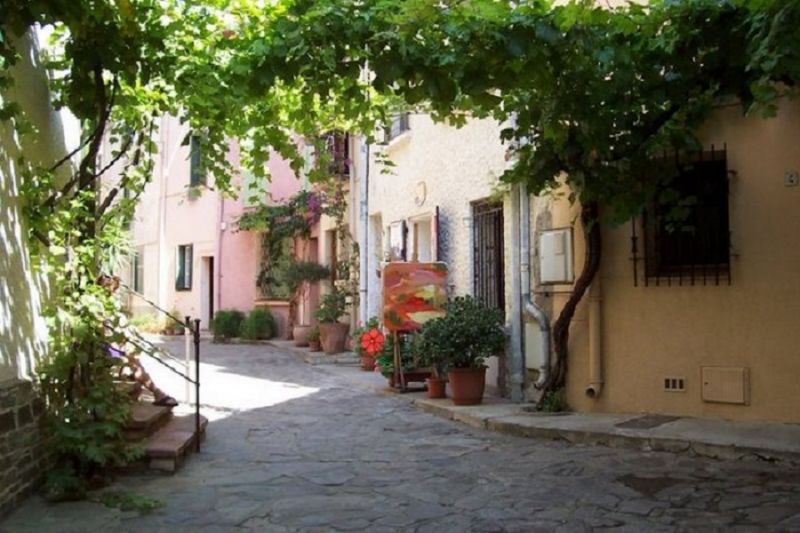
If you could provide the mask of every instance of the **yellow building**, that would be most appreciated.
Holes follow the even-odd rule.
[[[728,419],[800,422],[800,235],[794,233],[800,229],[800,102],[785,100],[780,104],[777,118],[743,117],[738,106],[720,108],[699,133],[707,152],[694,180],[716,179],[728,185],[706,193],[716,197],[716,209],[704,210],[708,203],[701,200],[694,234],[659,234],[640,219],[622,227],[602,229],[603,257],[597,280],[578,308],[571,330],[567,399],[573,409],[586,412],[648,412]],[[542,232],[537,230],[532,253],[536,301],[554,318],[569,296],[570,284],[541,284]],[[535,199],[532,220],[537,228],[571,227],[577,211],[565,202]],[[579,273],[583,259],[582,231],[575,228],[573,268]],[[527,367],[536,368],[538,333],[529,327],[526,358],[536,360]],[[601,374],[590,376],[593,357]],[[587,391],[591,381],[597,382],[594,398]],[[592,326],[598,337],[592,350],[590,339]],[[729,249],[723,237],[727,229],[730,237]]]

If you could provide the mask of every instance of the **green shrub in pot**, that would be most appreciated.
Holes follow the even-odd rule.
[[[452,368],[477,368],[482,367],[486,358],[500,354],[504,350],[505,340],[502,315],[499,310],[490,308],[471,296],[461,296],[452,299],[445,305],[446,315],[425,323],[421,330],[419,351],[432,361],[433,366]]]
[[[505,343],[505,334],[503,330],[503,320],[499,310],[489,308],[471,296],[453,298],[445,306],[446,315],[428,322],[422,327],[419,349],[437,370],[446,368],[454,405],[473,405],[481,402],[485,388],[485,359],[502,353]]]
[[[276,326],[274,318],[270,312],[264,309],[253,309],[247,316],[241,324],[240,335],[243,339],[252,340],[265,340],[270,338],[275,335]]]
[[[225,340],[236,337],[240,334],[241,326],[245,316],[243,312],[236,310],[220,310],[215,313],[212,323],[212,327],[215,341]]]

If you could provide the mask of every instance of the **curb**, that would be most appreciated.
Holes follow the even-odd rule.
[[[352,352],[343,352],[339,354],[328,355],[321,352],[311,352],[306,348],[289,345],[279,341],[277,342],[270,340],[264,343],[276,349],[282,350],[290,354],[304,362],[312,366],[332,365],[345,366],[360,366],[360,359],[355,356]]]
[[[800,466],[800,452],[787,451],[731,444],[721,444],[688,439],[643,435],[619,429],[613,432],[536,426],[530,423],[539,416],[550,418],[553,415],[537,415],[520,411],[514,414],[507,413],[497,416],[471,414],[469,408],[454,406],[442,403],[433,403],[426,399],[416,398],[411,403],[416,407],[426,412],[445,419],[459,422],[474,428],[517,437],[542,439],[567,442],[574,444],[649,451],[667,452],[723,460],[745,460],[774,462],[792,466]],[[512,419],[524,417],[529,423],[522,424]],[[486,408],[492,404],[483,404]]]

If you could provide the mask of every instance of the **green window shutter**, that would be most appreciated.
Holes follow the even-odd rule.
[[[191,290],[192,286],[193,249],[193,245],[182,245],[178,247],[176,255],[176,282],[175,286],[176,290]]]
[[[192,288],[193,268],[193,245],[187,245],[185,255],[186,256],[184,269],[185,273],[185,289],[189,290]]]
[[[198,136],[192,135],[190,141],[190,185],[192,186],[205,185],[205,174],[202,165],[201,138]]]
[[[143,293],[144,289],[144,276],[143,251],[138,250],[133,253],[131,270],[132,278],[131,282],[134,292]]]

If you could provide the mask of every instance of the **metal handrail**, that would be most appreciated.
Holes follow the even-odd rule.
[[[179,361],[176,357],[159,348],[136,332],[138,339],[152,348],[152,351],[142,350],[156,361],[184,379],[195,387],[195,451],[200,453],[200,365],[200,319],[192,319],[187,315],[183,321],[179,319],[125,284],[120,282],[119,286],[141,299],[155,309],[175,322],[180,323],[192,334],[194,347],[194,357],[195,375],[193,380],[188,374],[188,364],[186,374],[176,369],[155,353],[160,353],[172,359]],[[137,345],[131,338],[127,340],[141,349],[141,345]]]

